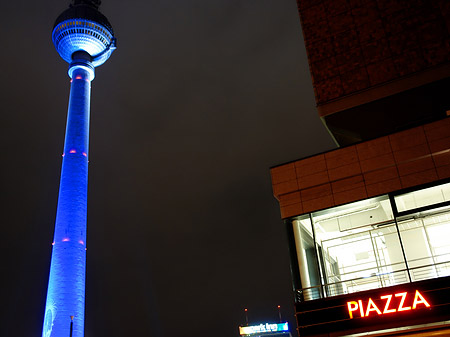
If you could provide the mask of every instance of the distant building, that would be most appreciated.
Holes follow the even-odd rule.
[[[319,114],[340,148],[271,168],[273,191],[279,202],[288,235],[299,336],[405,336],[450,336],[450,195],[450,5],[449,1],[389,0],[299,0],[298,4]]]

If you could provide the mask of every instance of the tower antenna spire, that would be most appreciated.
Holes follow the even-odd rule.
[[[71,0],[71,5],[69,6],[83,5],[87,5],[92,7],[96,9],[98,9],[101,4],[101,0]]]

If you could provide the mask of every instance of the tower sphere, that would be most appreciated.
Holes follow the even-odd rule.
[[[79,52],[86,52],[90,57],[90,61],[94,67],[101,65],[109,58],[112,52],[116,47],[116,41],[112,27],[106,17],[98,11],[98,5],[93,1],[76,1],[56,19],[52,34],[52,39],[56,49],[60,56],[68,63],[72,63],[74,53]]]

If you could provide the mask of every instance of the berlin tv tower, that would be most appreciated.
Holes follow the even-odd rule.
[[[117,46],[112,27],[105,16],[98,11],[100,0],[72,0],[70,6],[56,20],[52,34],[52,40],[60,56],[69,63],[68,73],[71,79],[70,94],[57,210],[45,313],[42,337],[84,337],[85,289],[87,197],[89,124],[90,106],[90,86],[95,74],[95,68],[106,61]]]

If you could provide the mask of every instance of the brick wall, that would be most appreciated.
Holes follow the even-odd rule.
[[[450,178],[450,117],[439,121],[369,141],[342,148],[276,167],[271,169],[271,173],[274,196],[279,200],[282,218],[285,218],[339,205],[442,179]]]
[[[450,1],[446,0],[297,0],[310,67],[317,104],[320,105],[332,100],[408,75],[450,62]]]

